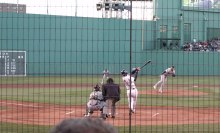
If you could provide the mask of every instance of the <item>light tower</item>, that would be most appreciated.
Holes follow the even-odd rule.
[[[122,0],[99,0],[101,1],[96,4],[97,11],[102,11],[102,17],[105,18],[110,18],[114,17],[118,18],[122,18],[123,14],[124,11],[128,11],[129,12],[131,8],[131,7],[124,4],[126,3]]]

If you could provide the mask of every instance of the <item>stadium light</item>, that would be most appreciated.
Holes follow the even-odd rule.
[[[133,7],[129,6],[124,6],[124,9],[130,11],[131,11],[131,8]]]
[[[97,3],[96,5],[97,11],[101,10],[102,8],[102,3]]]
[[[132,7],[129,5],[125,5],[125,3],[123,2],[116,1],[106,0],[102,0],[96,4],[96,7],[97,11],[98,11],[102,10],[106,17],[109,13],[110,17],[112,15],[112,11],[115,11],[116,13],[116,15],[118,15],[118,11],[122,12],[122,11],[126,10],[131,11]]]
[[[125,4],[123,3],[114,3],[113,2],[112,7],[114,10],[115,11],[121,10],[122,11],[126,10],[131,11],[131,6],[125,6]]]
[[[112,8],[116,11],[120,10],[119,9],[119,3],[113,3],[112,6]]]
[[[124,11],[125,7],[124,3],[119,3],[119,9],[122,11]]]
[[[110,3],[105,3],[105,9],[107,12],[110,8]]]

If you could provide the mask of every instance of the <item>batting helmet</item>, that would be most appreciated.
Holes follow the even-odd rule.
[[[94,91],[100,91],[100,88],[98,84],[96,84],[95,88],[94,86]]]
[[[124,69],[121,71],[121,73],[124,77],[125,76],[129,73]]]

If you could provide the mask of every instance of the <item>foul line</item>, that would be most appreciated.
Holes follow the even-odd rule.
[[[76,112],[74,111],[70,111],[72,112],[68,112],[65,114],[70,114]]]
[[[4,102],[0,102],[1,104],[12,105],[21,106],[28,107],[32,107],[37,108],[42,107],[44,106],[36,106],[32,105],[20,104],[12,103]]]

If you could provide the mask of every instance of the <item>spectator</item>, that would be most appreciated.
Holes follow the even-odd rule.
[[[162,41],[162,45],[164,49],[165,47],[166,49],[167,45],[166,41]]]
[[[57,125],[51,129],[50,133],[118,133],[118,131],[111,125],[106,123],[101,119],[92,119],[88,117],[84,118],[74,119],[66,119],[62,121]]]

